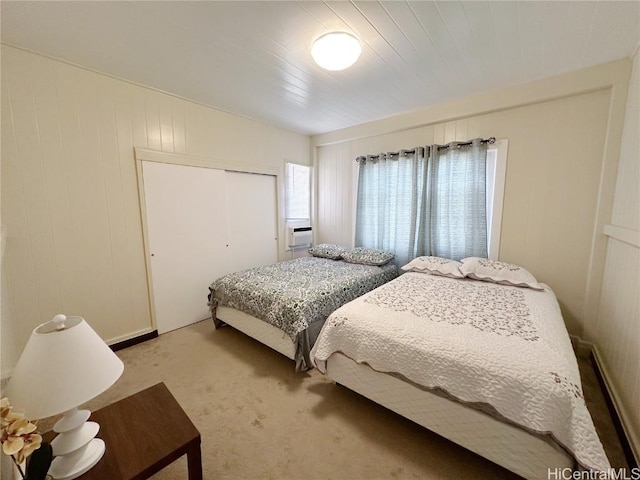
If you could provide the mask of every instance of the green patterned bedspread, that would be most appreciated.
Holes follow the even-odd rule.
[[[343,261],[314,257],[305,257],[297,259],[229,274],[216,280],[209,287],[211,291],[209,304],[215,320],[215,308],[219,305],[229,306],[261,319],[283,330],[295,341],[299,333],[305,330],[312,323],[325,320],[338,307],[391,280],[398,275],[396,265],[390,264],[381,267],[348,263]]]

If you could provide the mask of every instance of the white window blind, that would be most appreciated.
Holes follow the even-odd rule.
[[[285,180],[285,216],[287,221],[296,220],[310,220],[311,178],[311,167],[292,163],[286,163]]]

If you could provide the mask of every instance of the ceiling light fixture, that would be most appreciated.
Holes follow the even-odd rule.
[[[333,71],[337,71],[345,69],[354,64],[359,57],[361,52],[360,42],[353,36],[344,32],[332,32],[324,35],[317,39],[312,46],[311,53],[314,59],[318,65],[325,69]]]

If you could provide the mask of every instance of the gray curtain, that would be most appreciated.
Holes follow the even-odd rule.
[[[359,167],[355,245],[380,249],[395,253],[395,263],[401,266],[417,256],[430,255],[459,259],[469,256],[487,257],[486,192],[486,144],[476,138],[468,145],[450,144],[443,146],[416,147],[413,152],[403,150],[397,154],[387,153],[359,158]]]

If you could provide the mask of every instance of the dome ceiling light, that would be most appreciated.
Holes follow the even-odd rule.
[[[332,32],[319,37],[312,46],[311,53],[316,63],[323,68],[332,71],[337,71],[345,69],[354,64],[359,57],[361,52],[360,42],[353,36],[347,33],[341,32]]]

